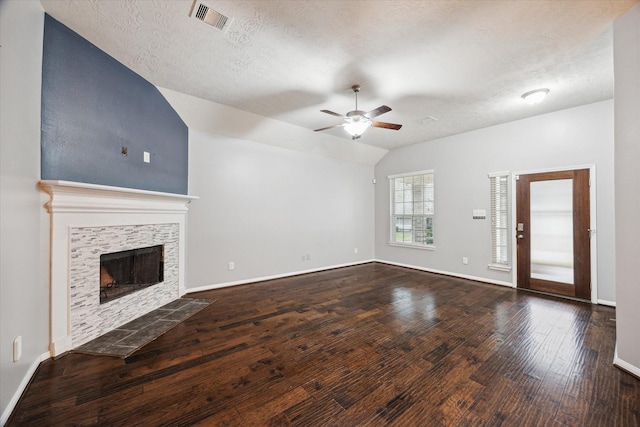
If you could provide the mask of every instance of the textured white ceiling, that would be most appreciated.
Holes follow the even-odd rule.
[[[189,17],[194,1],[190,0],[40,0],[46,12],[156,85],[312,130],[341,122],[339,118],[319,112],[325,108],[342,114],[355,108],[351,85],[360,83],[359,108],[368,111],[385,103],[394,110],[377,119],[404,125],[400,131],[374,128],[367,131],[358,142],[390,149],[613,97],[613,76],[611,23],[640,0],[464,1],[362,1],[204,0],[209,7],[234,19],[227,32],[223,33]],[[533,107],[522,102],[521,93],[545,86],[552,91],[545,102]],[[326,131],[337,138],[350,138],[342,129]],[[430,115],[438,120],[423,120]]]

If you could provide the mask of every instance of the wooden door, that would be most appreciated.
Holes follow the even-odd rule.
[[[591,299],[589,169],[575,170],[519,175],[516,184],[516,195],[517,279],[519,288],[528,289],[585,299]]]

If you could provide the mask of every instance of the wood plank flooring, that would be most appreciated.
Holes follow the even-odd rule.
[[[117,426],[413,426],[640,426],[640,380],[612,366],[615,338],[615,309],[558,299],[485,284],[376,263],[374,263],[188,295],[197,298],[216,299],[214,303],[125,359],[71,353],[42,363],[9,421],[10,426],[112,425]]]

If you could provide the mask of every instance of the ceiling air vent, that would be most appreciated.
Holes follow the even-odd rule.
[[[196,1],[192,10],[191,17],[209,25],[221,31],[226,32],[233,19],[226,16],[212,9],[208,6],[200,1]]]

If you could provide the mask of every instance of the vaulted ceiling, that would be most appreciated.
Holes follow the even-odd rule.
[[[341,123],[341,118],[321,113],[322,108],[343,114],[355,108],[352,84],[361,84],[357,107],[366,111],[385,104],[393,110],[377,118],[382,121],[403,124],[402,130],[368,129],[358,143],[391,149],[613,97],[612,22],[640,0],[592,1],[588,0],[510,1],[429,1],[419,0],[369,1],[203,0],[204,5],[232,19],[223,32],[190,17],[194,0],[40,0],[45,11],[155,85],[305,128],[313,139],[314,129]],[[525,91],[543,87],[551,90],[544,103],[530,107],[520,97]],[[325,131],[330,135],[350,141],[350,136],[341,128]]]

